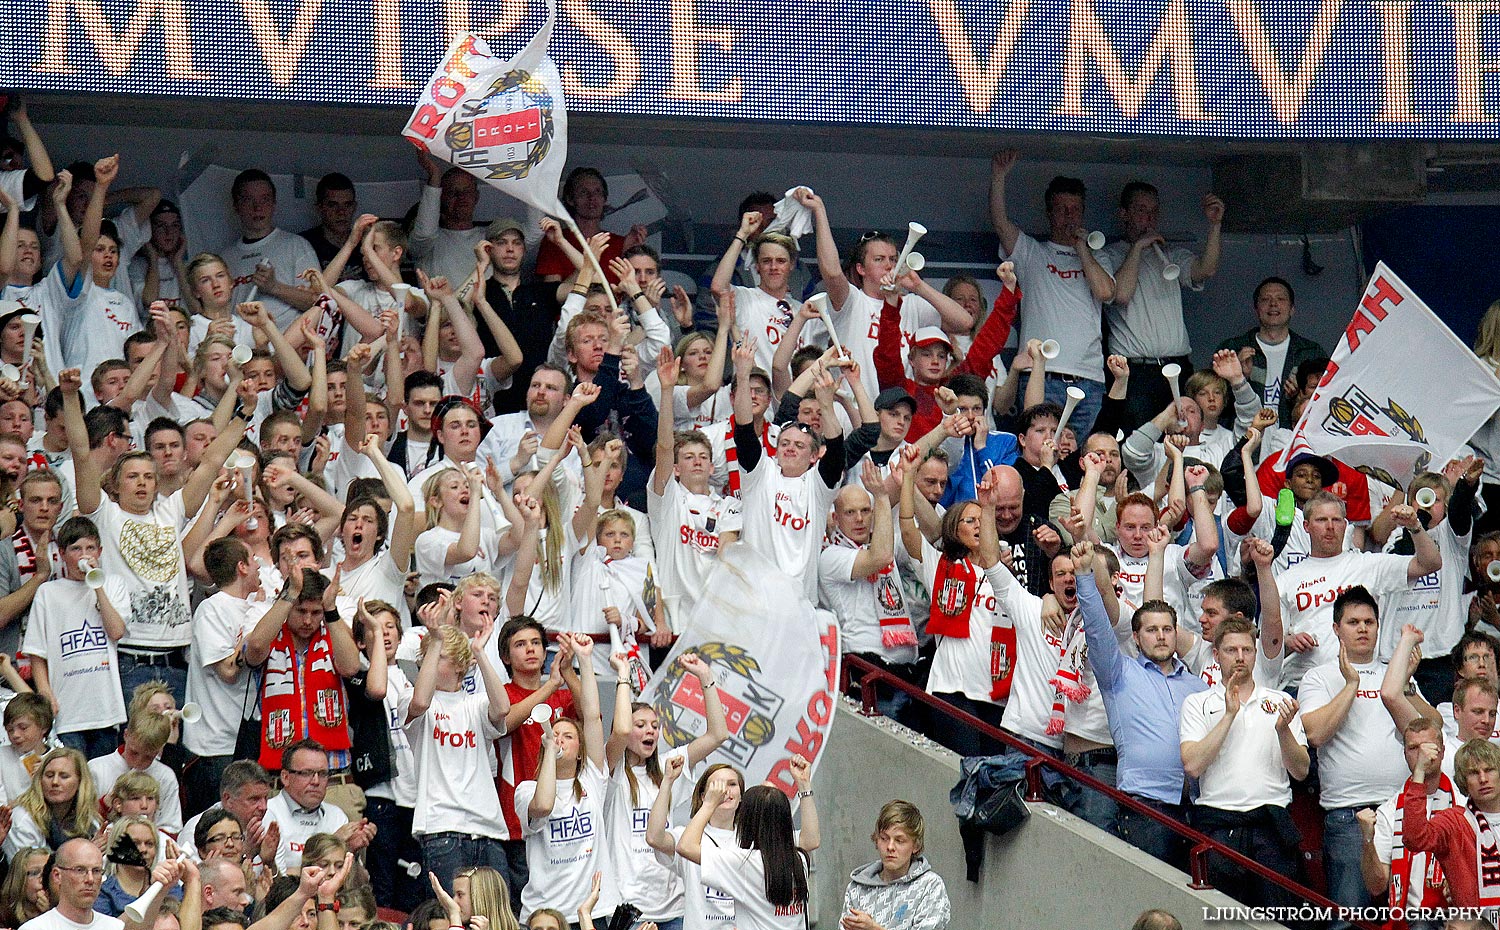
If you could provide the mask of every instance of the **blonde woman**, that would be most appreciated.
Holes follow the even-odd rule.
[[[513,912],[510,901],[510,891],[503,877],[494,869],[480,866],[463,869],[454,878],[452,899],[438,890],[438,897],[448,910],[451,924],[452,911],[448,901],[458,904],[460,919],[456,925],[472,926],[473,930],[486,930],[474,918],[479,918],[487,923],[487,930],[519,930],[519,924]]]
[[[493,524],[482,519],[485,502],[482,470],[475,465],[443,469],[426,480],[422,490],[425,505],[426,529],[418,536],[415,546],[416,567],[421,576],[421,585],[437,582],[457,583],[461,579],[477,572],[495,573],[499,561],[515,552],[521,543],[523,528],[517,520],[502,538]]]
[[[9,871],[0,889],[0,924],[18,927],[48,910],[51,906],[45,887],[45,868],[52,851],[39,847],[21,849],[12,859]]]
[[[31,785],[14,803],[12,811],[12,826],[2,846],[7,858],[11,861],[22,848],[45,847],[55,850],[69,838],[93,838],[99,826],[97,790],[83,754],[75,749],[57,748],[47,753],[34,774]]]

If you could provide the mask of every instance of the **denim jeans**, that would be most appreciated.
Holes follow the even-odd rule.
[[[87,759],[92,759],[115,752],[120,746],[119,730],[113,727],[94,729],[57,734],[59,741],[65,746],[82,752]],[[100,794],[107,793],[113,786],[107,786]]]
[[[1047,402],[1054,403],[1061,407],[1066,406],[1068,387],[1077,387],[1084,392],[1084,399],[1079,402],[1069,421],[1078,438],[1080,448],[1086,439],[1101,408],[1105,392],[1104,384],[1100,381],[1069,377],[1066,381],[1063,376],[1047,374],[1044,397]],[[1022,377],[1019,396],[1024,397],[1024,392],[1030,377],[1030,372],[1025,372]]]
[[[397,806],[391,799],[367,796],[366,817],[378,830],[366,856],[366,865],[377,901],[390,902],[396,909],[409,912],[418,904],[430,896],[430,886],[421,872],[418,878],[410,877],[403,862],[422,865],[423,857],[420,845],[411,835],[413,809]]]
[[[997,754],[1005,748],[999,740],[980,733],[969,724],[951,718],[936,710],[931,710],[926,735],[961,756],[980,756]],[[978,718],[996,728],[1000,727],[1004,707],[987,702],[975,701],[959,692],[933,693],[938,698]]]
[[[122,650],[118,652],[119,676],[126,705],[130,702],[134,689],[140,685],[156,680],[164,681],[169,687],[180,709],[186,702],[186,686],[187,674],[186,669],[163,665],[151,665],[139,663],[135,658]]]
[[[1118,814],[1118,805],[1109,796],[1078,783],[1070,782],[1067,808],[1070,812],[1104,831],[1114,833]],[[1086,774],[1113,787],[1116,785],[1116,761],[1093,762],[1081,760],[1074,766]]]
[[[1361,855],[1363,847],[1363,838],[1356,814],[1363,807],[1378,807],[1378,803],[1363,806],[1330,810],[1325,813],[1323,840],[1324,870],[1327,882],[1329,898],[1341,905],[1363,908],[1370,905],[1372,900],[1365,886],[1361,869]],[[1336,928],[1350,927],[1346,922],[1335,922],[1332,926]]]
[[[525,856],[525,841],[505,841],[453,832],[423,835],[419,840],[426,869],[434,873],[446,887],[450,887],[456,873],[469,866],[485,866],[495,869],[505,881],[511,897],[513,911],[520,913],[520,894],[529,877]]]

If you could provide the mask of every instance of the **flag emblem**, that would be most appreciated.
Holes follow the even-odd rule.
[[[555,129],[552,96],[545,83],[526,70],[511,70],[495,81],[481,98],[461,103],[444,135],[453,163],[490,180],[522,179],[546,157],[551,148]]]

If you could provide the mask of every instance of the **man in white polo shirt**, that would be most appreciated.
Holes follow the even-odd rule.
[[[1298,832],[1287,811],[1291,798],[1290,780],[1306,778],[1311,764],[1296,700],[1286,693],[1253,684],[1252,671],[1257,646],[1254,626],[1243,620],[1227,620],[1219,625],[1214,642],[1215,656],[1224,672],[1224,683],[1188,697],[1182,707],[1180,726],[1181,754],[1186,774],[1199,780],[1200,794],[1189,819],[1203,833],[1284,876],[1299,876]],[[1239,868],[1215,863],[1211,869],[1214,886],[1246,904],[1291,906],[1297,902],[1278,886]]]
[[[1332,627],[1334,603],[1339,594],[1358,583],[1377,598],[1410,587],[1412,583],[1442,567],[1442,552],[1420,522],[1413,507],[1404,504],[1389,509],[1393,522],[1409,531],[1416,553],[1410,556],[1344,551],[1348,523],[1344,501],[1328,491],[1320,491],[1304,507],[1305,520],[1310,539],[1310,557],[1285,570],[1278,579],[1286,640],[1286,651],[1280,687],[1294,694],[1306,672],[1336,659],[1338,650]]]
[[[305,738],[284,750],[280,775],[282,791],[267,803],[264,825],[268,828],[271,823],[279,824],[280,842],[276,852],[276,866],[281,873],[300,867],[304,845],[309,837],[317,833],[331,833],[344,840],[351,850],[356,851],[368,845],[375,828],[365,820],[352,824],[342,809],[325,801],[330,775],[328,753],[317,741]]]
[[[1330,898],[1351,908],[1371,905],[1361,870],[1359,811],[1375,808],[1395,795],[1409,774],[1401,749],[1400,734],[1381,701],[1381,688],[1387,665],[1376,656],[1380,612],[1375,598],[1361,585],[1340,593],[1333,606],[1334,631],[1339,643],[1339,658],[1309,671],[1301,685],[1302,720],[1308,743],[1319,750],[1320,803],[1325,812],[1323,841],[1324,863]]]

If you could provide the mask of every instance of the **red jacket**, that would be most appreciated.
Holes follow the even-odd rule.
[[[1406,848],[1431,852],[1435,854],[1448,880],[1450,904],[1455,907],[1480,907],[1479,893],[1477,838],[1462,806],[1437,812],[1428,818],[1426,789],[1423,783],[1407,779],[1401,799],[1403,810],[1403,841]]]
[[[922,385],[907,376],[901,353],[900,298],[892,294],[881,308],[878,340],[873,355],[878,383],[882,390],[893,387],[903,388],[916,399],[917,406],[908,435],[914,440],[928,433],[941,422],[943,415],[935,396],[938,385]],[[947,377],[965,373],[984,379],[990,374],[995,357],[1008,341],[1021,297],[1020,290],[1002,289],[994,304],[992,311],[977,334],[968,354],[958,366],[949,371]]]

